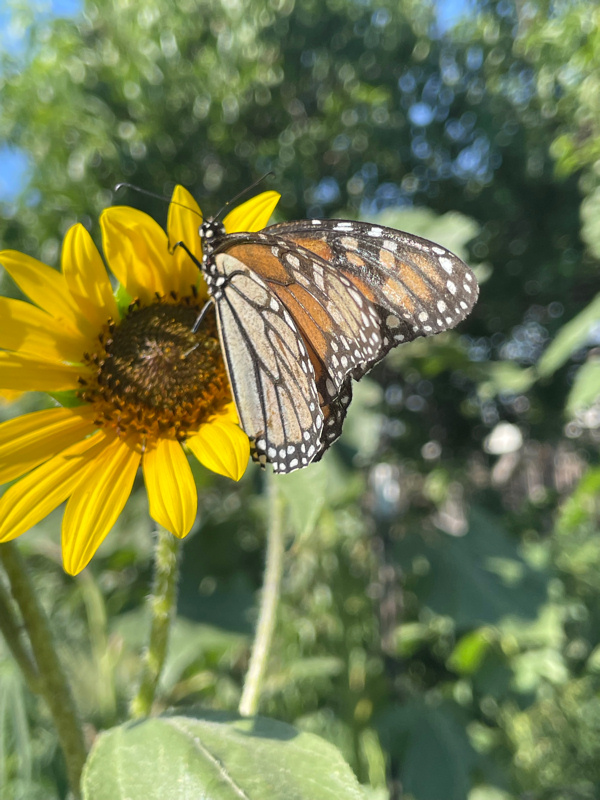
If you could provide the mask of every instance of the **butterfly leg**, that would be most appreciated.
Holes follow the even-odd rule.
[[[192,328],[192,333],[196,333],[199,329],[202,322],[213,302],[211,297],[205,304],[202,308],[197,317]]]
[[[177,247],[181,247],[186,253],[197,267],[200,270],[202,270],[202,262],[200,262],[183,241],[178,241],[173,247],[173,253]]]

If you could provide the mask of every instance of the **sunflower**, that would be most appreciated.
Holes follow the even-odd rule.
[[[0,497],[0,543],[18,537],[66,500],[62,529],[63,564],[67,573],[76,574],[86,566],[122,511],[131,491],[138,468],[142,467],[151,518],[180,538],[190,531],[197,512],[197,491],[186,453],[190,452],[208,469],[239,481],[248,463],[249,440],[239,426],[220,347],[214,313],[207,314],[196,334],[192,327],[208,296],[198,268],[177,242],[183,241],[199,261],[202,257],[198,228],[203,217],[197,204],[185,188],[176,187],[168,212],[167,235],[150,216],[127,206],[106,209],[100,218],[105,258],[120,287],[114,293],[103,262],[88,232],[79,223],[68,230],[62,247],[62,273],[20,252],[1,251],[0,262],[34,305],[15,299],[0,297],[0,391],[35,391],[48,393],[62,405],[18,417],[0,425],[0,484],[19,479]],[[266,225],[280,195],[267,191],[234,209],[223,219],[227,232],[258,231]]]

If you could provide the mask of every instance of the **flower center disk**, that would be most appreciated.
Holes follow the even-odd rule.
[[[96,405],[99,413],[98,425],[113,426],[119,434],[128,435],[134,433],[150,438],[164,437],[182,440],[217,413],[232,399],[217,332],[214,312],[206,315],[198,332],[192,331],[198,312],[197,306],[159,303],[145,308],[133,308],[119,325],[110,324],[100,338],[101,349],[85,358],[94,375],[83,380],[82,400]]]

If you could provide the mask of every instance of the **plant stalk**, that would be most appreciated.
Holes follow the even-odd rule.
[[[275,476],[270,473],[267,477],[268,483],[269,524],[267,535],[267,544],[266,563],[256,632],[248,669],[239,705],[239,713],[243,716],[253,716],[257,713],[269,655],[272,643],[280,597],[280,588],[283,569],[284,553],[283,518],[283,500],[278,493]]]
[[[149,716],[153,705],[159,680],[166,657],[171,624],[176,612],[177,585],[178,581],[180,544],[179,540],[167,530],[161,528],[158,532],[155,553],[154,580],[153,591],[149,601],[151,617],[151,627],[148,647],[145,653],[139,688],[130,705],[130,713],[133,718]]]
[[[38,601],[34,587],[27,573],[24,561],[16,545],[12,542],[0,544],[0,558],[8,579],[12,596],[18,607],[22,616],[24,629],[29,639],[39,680],[39,691],[45,700],[50,710],[64,756],[69,784],[75,798],[79,798],[81,773],[86,759],[86,751],[83,733],[67,678],[58,657],[47,617]]]

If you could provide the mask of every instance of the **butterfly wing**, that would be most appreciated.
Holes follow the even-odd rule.
[[[473,273],[463,261],[445,248],[423,238],[389,228],[361,222],[338,220],[308,220],[278,224],[265,229],[265,233],[280,236],[318,255],[350,280],[356,289],[378,307],[381,323],[381,345],[375,357],[352,374],[358,380],[394,346],[421,336],[433,335],[452,328],[468,315],[477,299],[478,287]]]
[[[313,367],[303,340],[291,316],[260,277],[239,260],[227,253],[215,256],[218,273],[225,278],[222,290],[215,299],[219,332],[233,394],[242,427],[251,440],[252,457],[262,464],[271,463],[275,472],[289,472],[311,462],[320,447],[323,414],[319,405]]]
[[[368,361],[375,358],[381,346],[381,321],[377,308],[354,288],[350,280],[316,254],[278,237],[259,234],[262,243],[244,241],[244,235],[229,236],[220,247],[224,247],[229,256],[249,269],[253,275],[261,276],[274,296],[289,313],[303,340],[313,368],[314,381],[324,421],[319,451],[311,460],[319,459],[326,448],[339,437],[348,406],[352,396],[350,373],[356,370],[364,370]]]
[[[287,472],[318,458],[339,436],[351,397],[351,378],[358,380],[396,344],[452,328],[471,310],[479,292],[471,270],[451,252],[427,240],[388,228],[359,222],[311,220],[273,225],[256,234],[237,234],[224,237],[214,258],[223,281],[223,299],[216,300],[221,336],[242,427],[254,441],[253,458],[273,463],[276,471]],[[299,372],[295,359],[308,357],[310,369]],[[318,412],[311,410],[316,395]]]
[[[478,287],[473,273],[462,260],[442,246],[420,237],[393,229],[361,222],[338,220],[306,220],[274,225],[265,229],[264,234],[280,237],[290,245],[295,244],[304,252],[308,251],[350,282],[351,286],[376,312],[379,325],[373,355],[354,366],[350,373],[353,379],[359,380],[396,345],[452,328],[468,315],[478,297]],[[326,421],[320,454],[339,437],[351,394],[351,380],[346,379],[338,397],[333,399]]]

